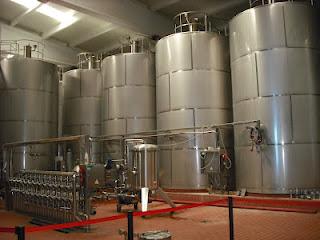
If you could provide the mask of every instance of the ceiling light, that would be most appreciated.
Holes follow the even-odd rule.
[[[46,4],[43,4],[42,6],[37,9],[37,13],[38,12],[45,15],[50,17],[62,23],[63,22],[72,22],[74,18],[73,16],[73,12],[69,13],[67,12],[63,12],[57,9]]]
[[[36,0],[11,0],[11,1],[23,6],[29,9],[34,8],[40,4],[41,3]]]
[[[57,9],[47,4],[42,4],[36,11],[42,14],[52,18],[61,23],[63,23],[63,25],[70,25],[74,23],[77,19],[72,15],[74,15],[74,11],[64,12]],[[42,3],[36,0],[10,0],[29,9],[36,8],[40,4]]]
[[[12,54],[7,54],[6,58],[9,59],[14,57],[14,55]]]

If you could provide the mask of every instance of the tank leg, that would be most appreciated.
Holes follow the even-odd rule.
[[[120,213],[121,211],[121,204],[118,203],[117,206],[117,212]]]

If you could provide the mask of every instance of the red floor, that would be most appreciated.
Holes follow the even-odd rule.
[[[235,223],[235,239],[241,239],[245,240],[249,239],[274,240],[278,239],[285,240],[320,240],[320,213],[314,214],[283,212],[277,212],[257,210],[234,209]],[[199,239],[203,240],[210,239],[229,239],[228,230],[228,209],[219,207],[202,207],[182,211],[173,215],[156,216],[145,218],[135,217],[134,222],[134,230],[139,233],[150,230],[169,230],[172,234],[172,240],[190,240]],[[103,240],[101,239],[110,240],[124,239],[118,233],[119,228],[126,229],[126,219],[93,225],[91,233],[60,233],[55,231],[32,233],[27,234],[26,240],[46,240],[57,239],[61,240],[76,239],[81,240],[86,239]],[[0,227],[11,226],[22,224],[28,224],[29,217],[0,209]],[[114,204],[100,205],[97,210],[97,217],[116,215]],[[14,235],[0,233],[0,239],[17,239]],[[152,203],[151,208],[166,208],[167,205],[160,203]]]

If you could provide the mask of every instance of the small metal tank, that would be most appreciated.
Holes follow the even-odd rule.
[[[246,188],[248,192],[267,193],[289,193],[291,189],[320,188],[320,130],[319,126],[320,92],[320,27],[320,11],[309,4],[292,1],[284,1],[277,3],[267,4],[261,1],[251,1],[262,5],[247,10],[234,17],[230,23],[230,39],[233,97],[234,120],[239,121],[256,119],[261,120],[263,142],[259,151],[252,150],[249,131],[244,127],[239,125],[235,129],[236,184],[238,189]]]
[[[158,169],[159,167],[157,157],[157,146],[152,144],[141,144],[139,145],[135,145],[132,149],[132,156],[129,160],[128,165],[128,184],[130,189],[139,190],[145,187],[151,190],[157,189],[159,185],[158,174]]]
[[[117,135],[124,135],[155,130],[156,126],[155,105],[155,87],[154,64],[154,55],[148,48],[137,48],[136,40],[131,43],[131,48],[130,52],[109,56],[104,59],[102,63],[103,85],[103,134],[108,136]],[[105,150],[108,158],[116,159],[123,158],[122,151],[123,144],[118,141],[107,142]]]
[[[63,75],[64,92],[63,135],[78,135],[83,134],[91,136],[101,136],[101,109],[102,87],[102,81],[99,67],[94,60],[93,54],[87,53],[83,53],[79,55],[79,64],[80,69],[76,69],[65,72]],[[91,157],[93,162],[99,163],[101,156],[100,143],[96,142],[91,145]],[[77,146],[74,146],[73,152],[78,153]],[[70,171],[73,168],[69,168]]]
[[[232,122],[231,87],[228,38],[222,34],[215,33],[210,31],[206,13],[185,12],[175,16],[175,33],[161,39],[156,46],[157,126],[158,130],[169,130],[200,127],[228,122]],[[217,147],[217,133],[199,135],[190,133],[168,138],[158,138],[158,144],[161,148],[160,155],[160,181],[161,187],[175,189],[207,189],[209,180],[203,170],[204,165],[200,158],[200,152],[207,147]],[[225,145],[231,148],[232,133],[224,137]]]
[[[5,58],[1,60],[0,89],[0,145],[10,142],[33,140],[53,137],[57,137],[57,121],[58,115],[57,111],[58,107],[58,82],[57,67],[53,64],[45,62],[41,60],[16,56],[11,58]],[[54,167],[54,157],[55,151],[52,147],[43,145],[37,145],[30,147],[16,148],[14,152],[13,171],[15,172],[22,169],[52,170]]]

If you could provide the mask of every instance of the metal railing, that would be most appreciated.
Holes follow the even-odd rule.
[[[1,40],[0,43],[0,47],[1,57],[7,57],[9,58],[15,56],[24,56],[28,46],[31,50],[31,57],[37,59],[41,59],[41,61],[44,57],[44,51],[45,47],[44,44],[38,41],[26,39],[22,39],[20,40]]]
[[[79,69],[100,69],[101,61],[101,56],[98,55],[90,52],[82,52],[77,55],[78,59],[78,63],[77,65]]]
[[[263,5],[267,5],[282,2],[302,2],[310,4],[312,6],[317,6],[317,0],[286,0],[249,0],[250,8]]]
[[[173,18],[174,22],[174,33],[183,32],[206,31],[211,31],[211,23],[212,22],[208,21],[208,17],[206,13],[195,11],[189,11],[187,12],[183,12],[178,14]]]

